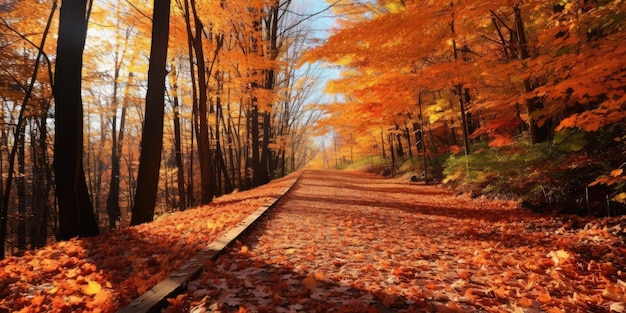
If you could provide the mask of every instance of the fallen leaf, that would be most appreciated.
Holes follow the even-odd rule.
[[[84,295],[92,296],[98,293],[102,290],[102,288],[101,284],[95,281],[88,281],[87,285],[82,286],[81,291]]]

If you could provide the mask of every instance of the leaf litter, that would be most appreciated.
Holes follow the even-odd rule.
[[[170,300],[169,312],[455,312],[624,312],[626,284],[623,218],[601,219],[539,215],[519,208],[515,202],[468,198],[439,187],[405,183],[361,173],[307,171],[286,197],[244,237],[213,263],[207,263],[202,276],[188,284],[188,292]]]
[[[78,238],[49,245],[38,250],[26,252],[23,257],[12,257],[0,261],[0,312],[114,312],[154,286],[195,254],[270,200],[275,199],[284,189],[292,184],[297,176],[293,175],[274,181],[267,185],[247,191],[237,192],[217,198],[211,204],[162,216],[153,222],[109,232],[90,238]],[[235,301],[231,300],[230,304],[235,305]]]

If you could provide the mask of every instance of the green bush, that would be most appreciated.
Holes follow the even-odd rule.
[[[443,183],[481,194],[502,194],[517,193],[516,190],[523,192],[530,191],[531,185],[545,179],[546,172],[542,170],[547,163],[558,162],[562,157],[562,153],[558,152],[551,144],[547,143],[532,145],[526,140],[519,139],[510,146],[499,148],[490,148],[484,145],[472,146],[474,153],[467,156],[463,155],[450,155],[444,165],[444,176]]]

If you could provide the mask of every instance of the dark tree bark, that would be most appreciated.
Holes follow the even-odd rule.
[[[463,91],[464,89],[461,83],[455,86],[455,92],[459,98],[459,108],[461,115],[462,134],[464,145],[464,151],[465,155],[469,155],[471,153],[471,149],[469,145],[469,137],[467,124],[466,99],[464,98]],[[457,44],[455,39],[452,40],[453,55],[455,60],[459,60]],[[454,37],[455,35],[455,29],[454,18],[451,22],[451,32]],[[450,4],[453,6],[453,3]]]
[[[0,260],[5,258],[5,244],[7,241],[7,228],[8,216],[9,200],[12,187],[12,183],[14,167],[14,163],[18,147],[15,143],[19,141],[19,137],[24,128],[26,108],[36,81],[41,59],[46,41],[54,14],[57,8],[57,1],[52,2],[52,8],[45,28],[40,46],[38,47],[38,53],[35,62],[31,78],[22,101],[19,115],[17,119],[17,124],[13,135],[14,143],[8,156],[8,172],[7,179],[5,184],[0,183],[1,190],[0,199],[1,206],[0,209]],[[3,131],[1,138],[3,143],[6,145],[7,133]]]
[[[201,182],[201,203],[205,204],[211,202],[215,194],[215,182],[212,175],[213,169],[210,148],[208,120],[207,78],[210,74],[207,71],[202,42],[202,37],[204,28],[202,22],[197,14],[195,0],[188,1],[186,0],[183,8],[188,40],[188,46],[190,61],[190,65],[192,80],[194,105],[193,103],[194,126],[197,144]],[[192,33],[191,24],[192,13],[193,15],[193,24],[195,28]],[[194,69],[197,67],[197,82]],[[194,55],[197,65],[194,63]],[[189,185],[189,191],[193,185]]]
[[[26,165],[25,158],[26,160],[25,139],[25,130],[20,133],[18,144],[18,176],[16,180],[17,185],[18,203],[18,241],[17,248],[20,255],[25,251],[27,247],[26,223],[27,217],[26,206],[26,170],[25,172]]]
[[[176,67],[172,65],[171,85],[173,101],[173,109],[174,115],[173,119],[174,127],[174,139],[175,159],[177,170],[178,205],[180,211],[186,210],[185,191],[185,186],[184,167],[182,154],[181,131],[180,114],[178,94],[177,75]]]
[[[273,139],[271,125],[271,112],[263,112],[263,138],[261,150],[261,157],[258,176],[257,183],[264,184],[269,182],[272,169],[270,165],[271,160],[270,155],[269,143]],[[278,57],[278,51],[279,5],[280,5],[279,1],[274,1],[267,18],[265,22],[266,28],[266,39],[269,43],[269,58],[272,62]],[[264,88],[270,90],[274,90],[276,77],[275,71],[273,66],[266,71]]]
[[[228,173],[223,151],[222,150],[221,140],[222,140],[220,128],[220,122],[223,122],[222,96],[223,90],[223,73],[219,71],[215,75],[217,86],[217,91],[215,111],[215,131],[216,153],[216,176],[218,177],[217,181],[222,182],[221,176],[223,179],[224,193],[229,193],[233,191],[232,183]],[[218,183],[218,188],[221,188],[221,183]]]
[[[47,139],[47,124],[46,122],[50,103],[48,101],[35,123],[39,133],[31,132],[31,151],[33,184],[32,205],[32,212],[33,214],[30,227],[31,247],[33,249],[45,246],[47,242],[48,219],[51,207],[50,198],[50,193],[52,186],[51,172],[48,162],[47,152],[48,148]]]
[[[525,105],[527,110],[529,131],[530,137],[533,144],[544,142],[550,138],[550,129],[551,121],[547,121],[542,125],[540,126],[536,117],[538,114],[539,116],[544,109],[544,104],[542,99],[538,97],[534,97],[525,101]],[[521,14],[521,10],[518,6],[514,6],[514,13],[515,29],[517,36],[518,49],[517,54],[519,60],[523,60],[529,58],[530,56],[525,35],[525,31]],[[526,78],[524,81],[524,88],[526,92],[532,92],[535,88],[531,82],[530,78]]]
[[[83,114],[81,92],[81,76],[83,52],[87,30],[87,0],[76,0],[74,1],[64,1],[60,10],[59,30],[55,76],[55,82],[53,89],[55,100],[55,135],[54,166],[59,212],[59,240],[66,240],[76,236],[93,236],[99,233],[87,187],[85,180],[83,164]]]
[[[402,142],[402,135],[399,133],[401,132],[400,128],[396,123],[395,128],[396,131],[395,138],[397,142],[396,149],[397,156],[400,158],[404,158],[404,152]]]
[[[112,137],[111,156],[111,174],[109,186],[109,192],[107,198],[107,205],[106,209],[109,220],[109,229],[115,229],[117,220],[121,217],[121,209],[119,205],[120,183],[120,179],[121,169],[120,160],[122,149],[122,144],[124,136],[125,122],[126,118],[128,89],[132,81],[134,75],[131,71],[128,76],[123,99],[120,120],[119,133],[117,130],[117,113],[114,114],[111,122],[112,126],[111,133]],[[117,79],[119,75],[119,68],[116,67],[114,82],[114,97],[113,97],[115,104],[113,107],[117,110]]]
[[[137,179],[137,188],[131,220],[131,226],[152,221],[154,214],[158,186],[163,136],[165,84],[169,32],[170,0],[154,0],[154,8],[150,60],[148,72],[148,82],[146,99],[145,122],[142,136],[140,162]]]

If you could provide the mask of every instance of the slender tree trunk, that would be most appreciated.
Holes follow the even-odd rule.
[[[87,30],[87,0],[76,0],[74,1],[64,1],[60,9],[59,30],[55,71],[55,83],[53,87],[55,99],[55,133],[54,166],[59,212],[59,240],[66,240],[76,236],[96,236],[99,232],[88,191],[83,166],[83,114],[81,94],[81,76],[83,52]]]
[[[388,138],[391,158],[391,176],[393,176],[395,172],[396,163],[396,159],[394,151],[394,146],[393,142],[394,138],[393,139],[393,134],[389,134],[389,140]]]
[[[120,217],[121,213],[119,205],[119,184],[120,168],[118,150],[117,121],[116,112],[112,119],[112,128],[111,167],[111,174],[109,186],[109,191],[106,204],[106,209],[109,221],[109,229],[115,229],[117,219]]]
[[[402,142],[402,136],[400,133],[401,130],[400,129],[398,125],[396,123],[395,128],[396,132],[395,137],[395,138],[397,142],[396,150],[397,152],[397,156],[400,158],[404,158],[404,152]]]
[[[195,129],[193,126],[191,129],[190,143],[189,146],[189,150],[187,154],[189,157],[188,177],[187,192],[187,202],[190,207],[193,204],[195,204],[194,189],[194,141]]]
[[[192,25],[189,0],[184,0],[183,14],[187,36],[188,57],[191,82],[192,96],[192,116],[191,125],[192,123],[190,138],[190,144],[188,152],[189,160],[187,190],[187,202],[190,206],[195,203],[194,192],[194,136],[199,132],[198,128],[199,124],[198,111],[198,85],[195,72],[194,51],[194,36],[192,30]]]
[[[7,236],[8,209],[12,183],[14,167],[14,162],[17,151],[17,145],[14,144],[8,156],[8,173],[6,183],[0,182],[0,228],[0,260],[5,259],[5,243],[7,240]],[[24,117],[26,110],[27,104],[31,96],[32,91],[37,80],[37,76],[43,51],[53,18],[57,8],[57,1],[55,0],[52,6],[39,48],[31,78],[22,102],[14,134],[14,143],[18,141],[18,137],[23,130]],[[7,140],[7,133],[3,131],[2,138],[5,143]]]
[[[385,142],[384,137],[384,133],[382,129],[381,130],[381,157],[382,159],[386,159]]]
[[[408,125],[405,124],[404,127],[404,133],[405,139],[407,143],[407,150],[409,158],[412,158],[413,156],[411,139],[410,132]]]
[[[269,143],[272,137],[271,118],[270,112],[263,112],[263,139],[261,147],[260,173],[259,182],[261,184],[267,184],[270,180],[270,154]]]
[[[109,221],[109,229],[114,229],[116,226],[116,222],[121,216],[121,211],[119,203],[121,166],[120,165],[120,158],[122,150],[122,143],[124,132],[126,113],[126,106],[128,92],[133,76],[133,72],[129,73],[122,102],[119,131],[117,129],[117,112],[118,106],[117,101],[118,85],[117,81],[119,76],[119,66],[116,66],[114,78],[113,99],[113,115],[111,123],[111,134],[112,138],[111,155],[111,175],[109,185],[109,191],[106,204],[106,209]]]
[[[219,177],[223,177],[224,189],[224,193],[229,193],[233,191],[231,179],[228,174],[228,172],[221,145],[222,137],[219,125],[223,120],[222,96],[223,92],[223,75],[220,71],[215,75],[217,82],[217,91],[215,115],[215,122],[216,158],[216,165],[217,169],[216,173]]]
[[[26,158],[25,151],[26,153],[25,144],[25,131],[21,131],[19,136],[18,147],[18,176],[16,180],[17,185],[18,203],[18,241],[17,248],[20,255],[26,250],[27,246],[26,221],[27,223],[26,184],[26,164],[25,160]]]
[[[31,245],[32,249],[44,246],[47,242],[48,216],[50,209],[50,205],[49,201],[50,197],[51,184],[49,166],[47,158],[47,126],[46,121],[48,113],[49,102],[37,118],[36,126],[39,131],[38,134],[31,132],[31,154],[33,183],[32,210],[33,216],[30,227]]]
[[[253,176],[252,179],[252,184],[254,187],[258,186],[262,184],[262,178],[260,164],[260,157],[259,124],[259,112],[257,104],[252,104],[252,109],[249,115],[249,124],[250,129],[249,133],[251,137],[251,141],[252,159],[251,158]]]
[[[418,94],[419,119],[420,121],[419,132],[416,131],[416,139],[420,144],[423,160],[424,174],[424,178],[425,184],[429,184],[428,172],[427,161],[427,155],[425,147],[425,138],[426,138],[424,133],[425,125],[422,108],[423,104],[422,105],[421,90]]]
[[[184,167],[182,153],[181,133],[180,112],[178,94],[177,72],[175,66],[172,66],[172,72],[170,77],[173,101],[173,111],[174,115],[173,119],[174,127],[174,139],[175,159],[177,170],[177,176],[178,204],[178,208],[182,211],[186,209],[185,192],[185,186]]]
[[[461,83],[460,83],[455,86],[455,90],[459,98],[459,108],[461,115],[462,134],[464,146],[464,151],[465,155],[469,155],[471,153],[471,149],[469,145],[469,137],[467,124],[466,107],[466,103],[464,97],[463,91],[463,87]],[[451,23],[451,32],[453,37],[452,44],[454,60],[457,61],[459,60],[456,39],[454,38],[455,34],[455,25],[454,14]],[[453,6],[453,1],[450,5]]]
[[[207,72],[202,42],[203,26],[201,21],[197,14],[194,0],[191,0],[191,9],[193,13],[195,29],[195,36],[189,33],[188,35],[192,42],[197,64],[197,86],[198,90],[197,117],[198,124],[196,136],[201,180],[201,203],[205,204],[211,202],[215,194],[215,184],[212,173],[213,167],[210,148],[208,118],[208,97]]]
[[[131,224],[135,225],[153,221],[159,178],[163,137],[165,84],[169,33],[170,5],[170,0],[154,0],[154,8],[150,60],[148,72],[148,82],[146,99],[145,122],[142,134],[141,151],[137,180],[137,189],[135,197],[135,206],[132,213]]]
[[[262,112],[263,122],[263,137],[261,151],[261,156],[258,176],[256,180],[258,184],[264,184],[270,182],[270,175],[272,170],[270,164],[271,160],[270,155],[269,143],[273,139],[271,123],[271,111]],[[269,61],[275,61],[278,55],[278,39],[279,5],[279,1],[275,1],[270,8],[269,20],[266,20],[266,30],[267,34],[266,38],[269,43]],[[265,72],[265,83],[264,88],[271,91],[275,90],[275,71],[273,65]]]

